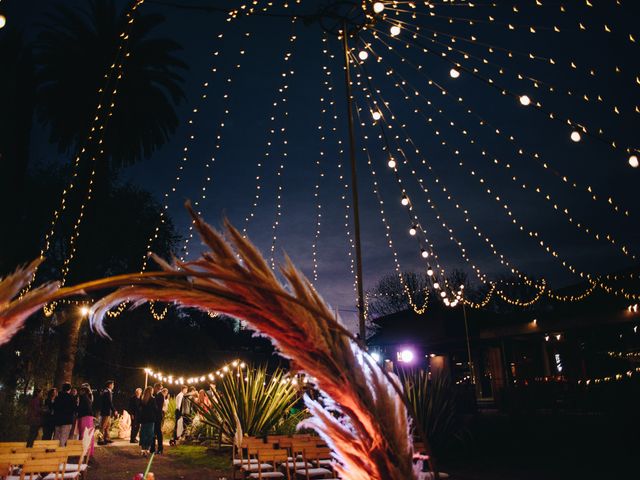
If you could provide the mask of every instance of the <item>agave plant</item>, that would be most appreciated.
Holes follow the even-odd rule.
[[[465,431],[457,411],[456,393],[448,376],[444,375],[436,375],[431,380],[425,370],[401,370],[400,376],[406,395],[412,407],[410,411],[414,422],[422,427],[423,431],[429,439],[432,448],[440,451],[454,440],[459,440],[463,438]]]
[[[265,366],[254,368],[241,369],[239,366],[216,383],[216,390],[207,392],[211,403],[211,407],[206,407],[196,404],[195,408],[201,416],[202,421],[211,426],[222,435],[224,441],[230,441],[236,433],[238,424],[245,435],[258,436],[276,433],[285,425],[291,416],[289,412],[300,398],[297,386],[287,377],[287,373],[280,367],[269,375]]]

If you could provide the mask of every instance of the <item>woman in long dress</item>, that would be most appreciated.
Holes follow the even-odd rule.
[[[149,386],[145,388],[143,393],[140,406],[140,410],[138,413],[141,427],[140,428],[140,440],[141,454],[144,456],[148,455],[154,440],[154,425],[158,416],[157,407],[153,394],[153,387]]]
[[[84,385],[80,388],[79,395],[77,418],[77,423],[78,425],[77,430],[79,433],[79,438],[83,439],[87,430],[94,432],[93,397],[90,387]],[[92,456],[94,452],[94,438],[92,437],[88,453],[88,457]]]

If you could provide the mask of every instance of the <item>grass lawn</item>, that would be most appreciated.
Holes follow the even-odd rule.
[[[169,457],[186,466],[195,467],[204,467],[216,470],[229,470],[231,467],[231,451],[228,447],[220,450],[214,449],[209,449],[203,446],[189,445],[180,445],[173,448],[168,449],[167,453]]]

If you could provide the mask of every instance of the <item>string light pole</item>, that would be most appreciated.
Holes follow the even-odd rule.
[[[359,210],[359,200],[357,182],[357,175],[353,119],[352,96],[348,38],[348,28],[347,19],[343,20],[342,39],[344,58],[345,83],[347,114],[349,133],[350,161],[351,167],[351,183],[353,210],[354,232],[356,259],[357,304],[359,324],[359,336],[362,341],[366,341],[365,320],[365,307],[363,289],[362,258],[361,251],[360,225]]]

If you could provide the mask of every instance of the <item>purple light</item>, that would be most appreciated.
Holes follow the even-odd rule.
[[[414,361],[415,356],[413,351],[409,349],[404,349],[398,352],[397,353],[397,359],[399,362],[406,363],[410,363]]]

